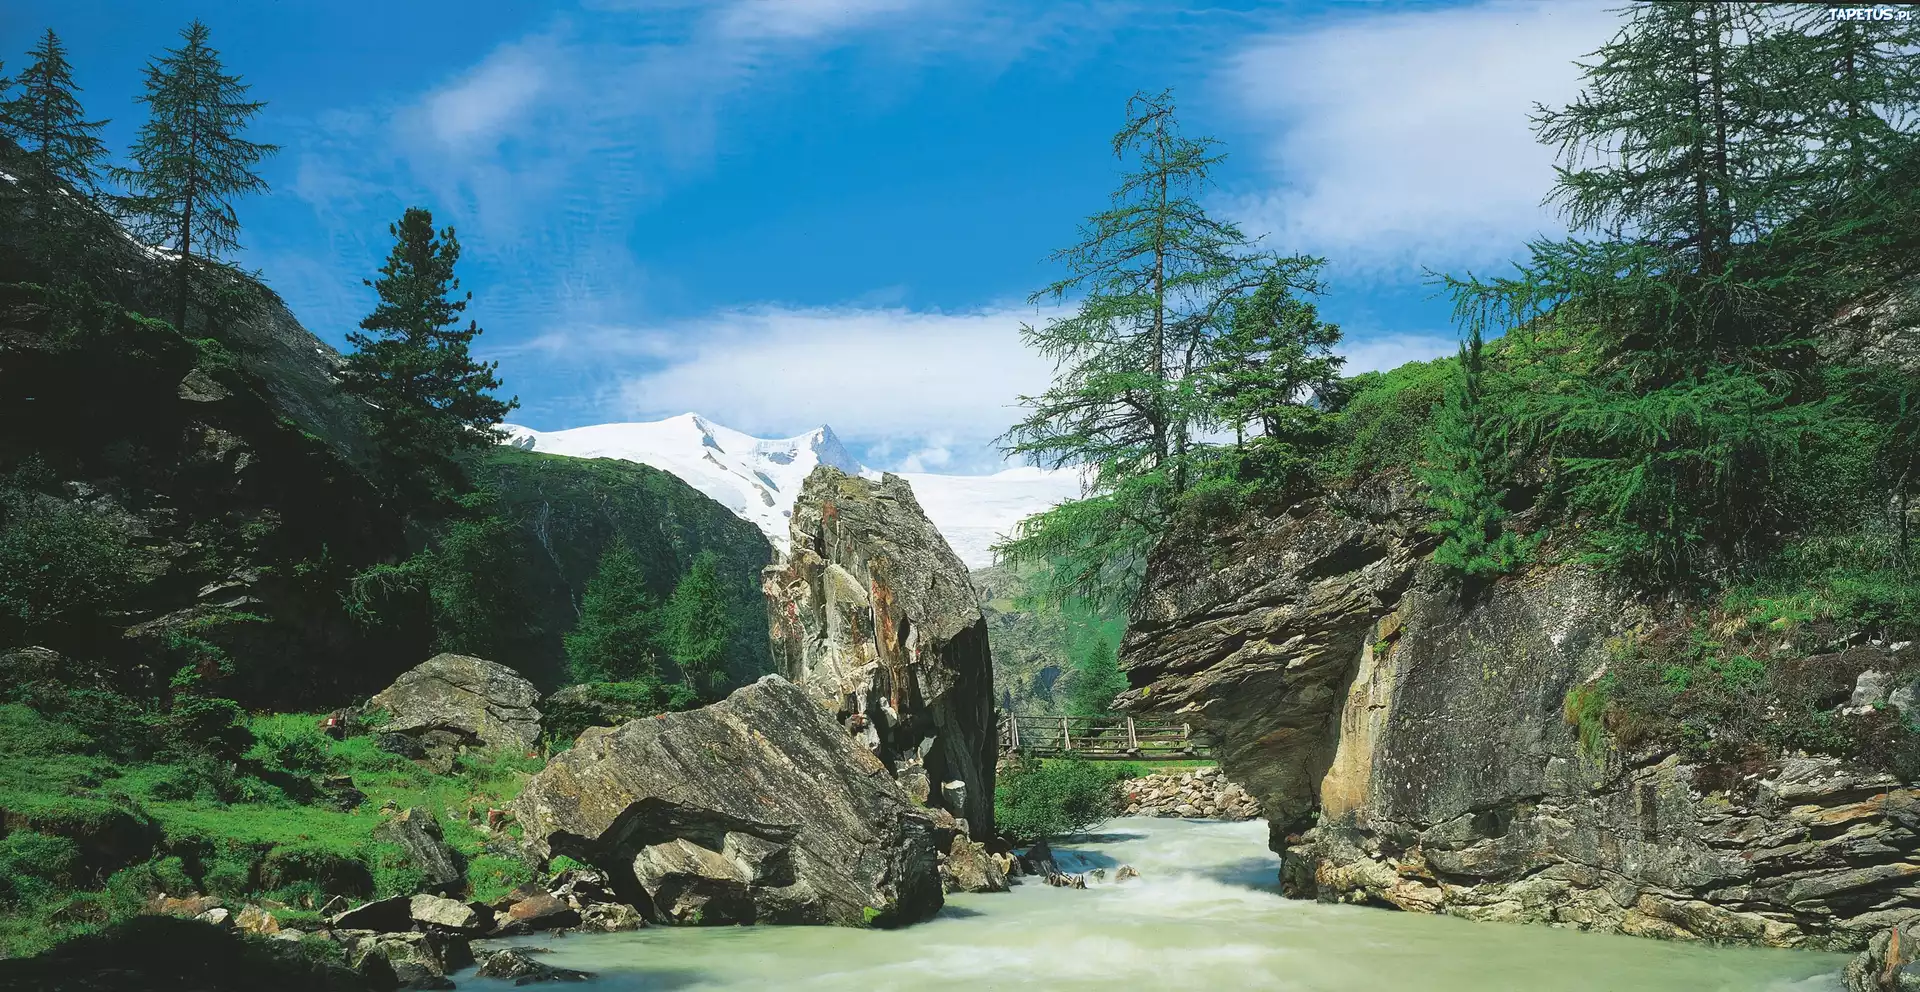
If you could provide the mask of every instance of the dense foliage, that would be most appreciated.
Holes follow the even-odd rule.
[[[1118,814],[1121,808],[1120,782],[1128,776],[1128,769],[1111,763],[1104,764],[1080,759],[1062,760],[1019,759],[1006,766],[997,777],[995,791],[995,825],[1004,837],[1019,844],[1079,832]]]

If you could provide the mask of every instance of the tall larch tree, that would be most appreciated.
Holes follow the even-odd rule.
[[[89,120],[83,109],[64,46],[54,31],[49,28],[29,53],[30,62],[15,81],[18,91],[0,102],[0,121],[26,154],[29,167],[16,179],[24,210],[21,220],[31,246],[31,254],[42,267],[52,271],[71,255],[71,238],[66,236],[77,217],[62,187],[69,187],[85,196],[97,195],[105,149],[99,134],[106,120]]]
[[[245,139],[242,134],[266,104],[246,98],[250,88],[239,76],[226,73],[219,53],[209,45],[209,30],[199,19],[180,32],[184,43],[151,62],[146,69],[146,91],[140,98],[150,113],[131,150],[132,167],[114,171],[130,193],[122,201],[137,233],[174,256],[173,321],[184,330],[198,288],[196,274],[201,267],[220,265],[225,256],[238,248],[239,222],[233,206],[236,197],[268,188],[254,168],[278,147]]]
[[[1129,102],[1126,125],[1111,140],[1112,153],[1129,165],[1107,208],[1086,220],[1078,242],[1050,256],[1067,274],[1029,299],[1034,304],[1077,299],[1075,313],[1021,329],[1024,343],[1055,363],[1053,382],[1043,394],[1021,398],[1029,413],[1001,438],[1004,452],[1047,468],[1079,467],[1089,473],[1090,497],[1023,520],[1014,538],[996,549],[1005,560],[1046,564],[1057,573],[1046,589],[1111,606],[1129,600],[1145,549],[1188,484],[1194,435],[1208,418],[1193,374],[1205,365],[1232,300],[1275,273],[1310,274],[1314,259],[1261,257],[1236,225],[1210,216],[1198,200],[1223,157],[1212,140],[1182,134],[1171,93],[1136,94]]]
[[[697,554],[687,574],[682,577],[662,610],[662,639],[682,676],[682,697],[707,703],[720,697],[726,684],[728,654],[735,627],[727,595],[718,570],[718,558],[710,551]]]
[[[367,402],[367,415],[389,485],[402,496],[420,506],[444,505],[464,488],[458,455],[498,442],[497,426],[517,404],[517,399],[501,400],[492,393],[503,384],[495,373],[499,364],[476,361],[469,346],[482,331],[475,321],[461,319],[473,296],[462,292],[454,269],[462,251],[452,226],[436,231],[430,211],[414,206],[389,230],[396,241],[376,280],[364,281],[375,290],[379,303],[348,338],[355,350],[346,357],[342,375],[344,388]]]

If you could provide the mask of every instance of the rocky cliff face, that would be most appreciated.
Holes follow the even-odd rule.
[[[991,836],[995,756],[992,669],[984,620],[966,569],[922,511],[907,481],[890,474],[877,483],[821,466],[808,475],[792,517],[790,554],[764,573],[775,665],[865,739],[914,797],[943,806],[967,821],[974,836]]]
[[[1156,554],[1122,654],[1133,688],[1123,699],[1130,708],[1180,714],[1211,736],[1223,768],[1264,805],[1290,894],[1484,919],[1537,922],[1671,938],[1844,948],[1860,946],[1878,929],[1920,913],[1920,826],[1915,793],[1888,776],[1852,772],[1833,759],[1790,757],[1752,768],[1697,767],[1655,748],[1591,758],[1562,714],[1567,691],[1604,671],[1611,641],[1656,618],[1655,610],[1572,565],[1545,568],[1487,586],[1464,588],[1426,563],[1416,501],[1386,481],[1304,504],[1280,514],[1169,542]]]

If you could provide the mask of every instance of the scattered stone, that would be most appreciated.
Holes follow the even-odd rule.
[[[1031,845],[1020,859],[1026,874],[1044,877],[1061,873],[1047,842],[1043,840]]]
[[[249,904],[241,909],[234,919],[234,925],[241,930],[261,935],[272,935],[278,933],[281,929],[275,917],[260,906]]]
[[[197,915],[194,919],[220,927],[225,928],[231,924],[231,913],[223,907],[216,907]]]
[[[583,738],[527,783],[513,809],[535,857],[546,859],[562,852],[606,871],[632,872],[660,922],[689,919],[697,908],[703,921],[898,925],[927,918],[943,903],[931,820],[907,800],[875,755],[846,734],[829,713],[795,684],[771,675],[705,708],[662,715]]]
[[[453,851],[444,841],[441,825],[435,816],[424,808],[412,807],[374,829],[373,836],[376,841],[398,845],[406,851],[409,862],[422,873],[421,888],[427,892],[452,894],[465,890],[466,879]]]
[[[1124,815],[1136,816],[1202,818],[1239,821],[1260,818],[1263,814],[1257,801],[1240,786],[1227,780],[1216,766],[1185,773],[1156,773],[1123,782],[1120,788],[1125,800],[1121,810]]]
[[[1117,870],[1115,874],[1114,880],[1116,884],[1132,879],[1139,878],[1140,874],[1138,870],[1130,865],[1122,865]]]
[[[540,731],[539,694],[533,685],[508,666],[470,656],[442,653],[401,675],[392,685],[368,701],[367,710],[385,710],[393,717],[383,728],[385,734],[421,735],[435,730],[448,731],[471,743],[524,751],[536,746]]]
[[[536,891],[513,903],[506,911],[506,920],[523,925],[532,930],[541,930],[575,926],[581,921],[578,912],[565,901],[544,891]]]
[[[585,981],[593,976],[589,973],[553,967],[534,960],[524,948],[509,948],[488,953],[481,962],[477,978],[512,979],[517,986],[552,981]]]
[[[477,933],[484,929],[479,915],[471,904],[428,894],[414,895],[409,902],[409,913],[414,923],[440,927],[450,931]]]
[[[627,904],[615,902],[603,902],[589,905],[580,911],[579,930],[606,933],[636,930],[645,926],[645,920],[635,908]]]
[[[171,897],[161,892],[148,902],[148,911],[158,914],[188,918],[197,917],[211,910],[223,906],[223,901],[217,897],[196,895],[181,897]]]

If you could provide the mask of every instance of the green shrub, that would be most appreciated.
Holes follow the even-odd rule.
[[[78,629],[125,605],[137,584],[139,556],[124,529],[86,507],[36,494],[0,488],[0,643],[31,643],[52,628]]]
[[[406,850],[398,845],[385,843],[376,843],[369,846],[368,859],[373,879],[375,898],[384,898],[396,895],[405,895],[418,892],[424,882],[424,875],[421,869],[415,864]]]
[[[998,778],[995,791],[995,817],[997,830],[1012,840],[1024,842],[1076,832],[1116,815],[1122,806],[1118,786],[1126,770],[1106,767],[1080,759],[1053,761],[1018,760],[1010,765]]]
[[[80,864],[80,852],[77,844],[69,838],[42,834],[29,830],[16,830],[0,838],[0,904],[42,901],[59,889],[71,886]]]
[[[593,682],[572,687],[543,704],[543,721],[548,737],[557,742],[571,742],[590,726],[612,726],[672,708],[673,696],[656,680],[623,682]]]

